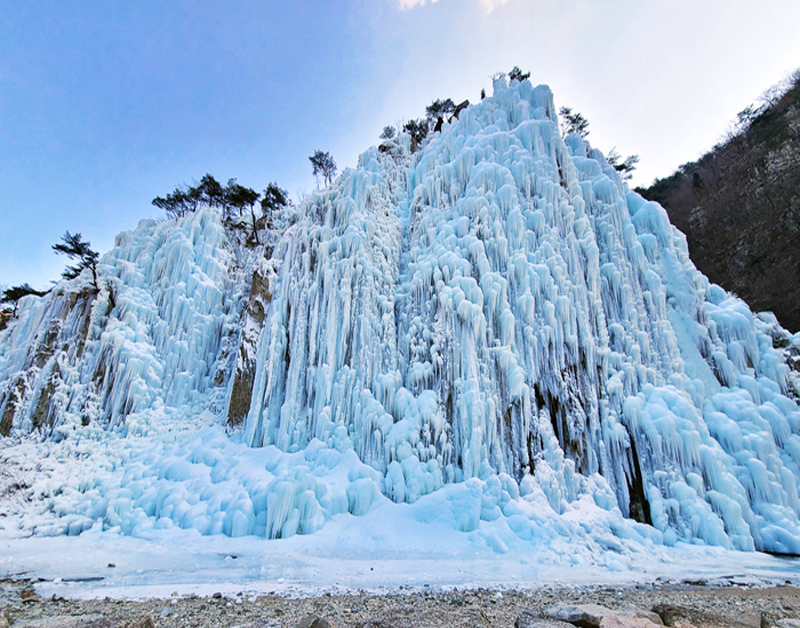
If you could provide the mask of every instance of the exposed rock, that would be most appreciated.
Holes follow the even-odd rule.
[[[690,608],[678,606],[665,605],[661,604],[654,607],[652,610],[659,615],[666,626],[689,628],[693,626],[712,628],[743,628],[751,624],[729,619],[722,619],[707,613]]]
[[[646,618],[638,617],[614,615],[607,615],[602,618],[599,624],[600,628],[654,628],[662,624],[657,624]]]
[[[22,590],[19,595],[21,600],[24,602],[35,602],[39,600],[39,597],[35,590],[31,587]]]
[[[761,612],[760,628],[800,628],[800,619],[788,618],[777,618],[774,614]]]
[[[596,604],[607,610],[606,617],[623,618],[644,614],[642,610],[655,603],[672,612],[670,628],[757,627],[762,616],[769,622],[764,628],[794,627],[800,614],[800,589],[793,587],[748,588],[736,587],[651,588],[605,587],[572,587],[522,591],[504,590],[501,596],[491,590],[410,592],[371,595],[366,593],[305,598],[288,598],[276,595],[172,596],[168,606],[174,610],[167,619],[159,620],[158,615],[165,606],[165,600],[66,599],[62,597],[44,597],[33,603],[22,603],[20,593],[33,585],[30,580],[0,580],[0,628],[65,626],[69,628],[152,628],[156,626],[194,626],[198,628],[294,628],[307,617],[337,628],[541,628],[572,628],[574,624],[544,617],[540,609],[550,608],[557,602]]]
[[[656,613],[645,611],[632,607],[622,610],[613,610],[597,604],[584,604],[580,605],[561,603],[545,611],[546,616],[584,628],[650,628],[663,625],[661,617]]]
[[[112,624],[111,620],[105,619],[102,615],[94,614],[93,615],[73,616],[54,616],[14,623],[13,627],[30,628],[122,628],[123,624]]]
[[[618,612],[618,615],[622,617],[639,618],[647,619],[652,623],[659,626],[664,626],[663,622],[660,616],[656,613],[651,611],[647,611],[634,607],[629,607]]]
[[[255,355],[260,331],[265,315],[265,306],[271,299],[269,284],[269,276],[255,271],[252,276],[251,288],[247,307],[243,314],[244,321],[239,342],[239,350],[233,377],[233,382],[228,410],[228,424],[232,426],[238,426],[245,420],[250,409],[251,399],[256,369]]]
[[[441,610],[421,609],[409,611],[393,611],[383,614],[379,617],[363,624],[361,628],[481,628],[485,625],[481,613],[472,611],[460,612],[450,612]],[[539,626],[539,624],[525,624],[525,626]]]
[[[296,626],[296,628],[331,628],[330,624],[323,618],[317,616],[309,615],[299,622]]]
[[[800,132],[800,80],[785,95],[759,114],[746,129],[694,162],[683,165],[673,176],[657,180],[648,189],[636,188],[647,198],[660,202],[668,212],[671,222],[686,234],[692,260],[710,280],[739,295],[755,310],[768,310],[774,312],[781,324],[794,332],[800,330]]]
[[[595,604],[577,604],[561,603],[546,610],[545,615],[549,617],[570,623],[581,628],[600,628],[603,617],[616,614],[611,609]]]
[[[572,624],[555,619],[542,617],[540,613],[526,610],[519,614],[514,623],[514,628],[572,628]]]

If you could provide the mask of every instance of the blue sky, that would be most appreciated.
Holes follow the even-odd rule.
[[[81,232],[101,253],[109,250],[118,231],[134,228],[140,218],[162,215],[149,201],[208,172],[224,182],[231,176],[258,190],[275,180],[295,198],[315,187],[307,157],[316,149],[331,151],[340,169],[355,165],[358,154],[376,142],[383,126],[419,117],[434,98],[478,101],[481,88],[490,88],[490,75],[517,65],[553,89],[557,106],[570,105],[591,120],[589,141],[606,152],[614,146],[624,155],[637,152],[642,159],[634,183],[646,183],[697,157],[721,138],[735,114],[800,65],[800,4],[794,0],[481,0],[353,0],[343,3],[306,0],[209,2],[204,0],[160,2],[108,0],[0,2],[0,287],[28,282],[41,290],[60,275],[66,261],[50,249],[66,230]]]

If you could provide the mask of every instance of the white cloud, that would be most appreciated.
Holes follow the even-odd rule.
[[[399,2],[399,6],[401,10],[408,10],[413,8],[416,6],[422,6],[426,4],[429,0],[398,0]],[[439,0],[430,0],[431,4],[435,3]],[[481,0],[482,2],[485,0]]]
[[[440,0],[397,0],[401,11],[406,11],[415,7],[425,6],[429,1],[432,5],[436,3]],[[480,4],[487,13],[491,13],[495,9],[501,5],[506,4],[509,0],[478,0],[478,4]]]
[[[495,7],[505,4],[509,0],[480,0],[480,3],[487,12],[491,12]]]
[[[401,10],[409,10],[417,6],[423,6],[429,2],[432,4],[438,2],[438,0],[398,0],[398,3]],[[506,4],[509,0],[478,0],[481,7],[488,13],[492,11],[498,6]]]

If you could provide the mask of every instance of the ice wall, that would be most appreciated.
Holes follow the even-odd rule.
[[[142,221],[136,231],[118,235],[114,249],[99,262],[100,290],[98,294],[85,277],[59,284],[42,299],[25,299],[18,317],[3,333],[0,343],[0,411],[4,436],[13,428],[20,433],[37,429],[45,436],[60,438],[77,426],[132,431],[149,427],[125,419],[142,411],[163,408],[194,408],[199,414],[205,407],[222,359],[226,343],[238,320],[234,273],[229,272],[230,258],[225,231],[215,210],[203,210],[182,223]]]
[[[123,235],[101,264],[102,290],[95,296],[80,280],[20,305],[20,315],[0,336],[0,416],[3,433],[55,436],[65,457],[76,439],[93,439],[110,451],[127,450],[88,480],[69,470],[56,515],[39,514],[28,527],[43,533],[78,532],[97,525],[132,532],[154,525],[179,525],[206,533],[257,534],[271,538],[313,532],[338,513],[359,515],[384,502],[446,502],[457,529],[470,530],[501,517],[520,538],[545,525],[579,535],[588,508],[605,533],[671,544],[680,539],[735,548],[800,553],[797,483],[800,460],[800,415],[796,366],[800,340],[708,281],[692,266],[683,235],[671,226],[663,209],[628,191],[602,154],[574,135],[561,140],[552,95],[546,87],[500,81],[493,96],[464,110],[412,154],[406,134],[369,150],[329,188],[315,194],[261,246],[246,248],[211,209],[172,223],[142,223],[135,232]],[[32,490],[42,503],[55,499],[50,484]],[[186,435],[169,442],[162,435],[175,431]],[[41,446],[53,457],[53,438]]]

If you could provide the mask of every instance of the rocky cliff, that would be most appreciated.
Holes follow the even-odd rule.
[[[668,213],[673,224],[686,234],[691,257],[699,269],[713,281],[744,298],[754,310],[771,310],[782,324],[792,330],[800,330],[800,80],[796,80],[784,94],[759,110],[747,109],[739,115],[744,128],[696,162],[685,164],[672,176],[656,181],[650,188],[637,190],[647,198],[661,203]]]

